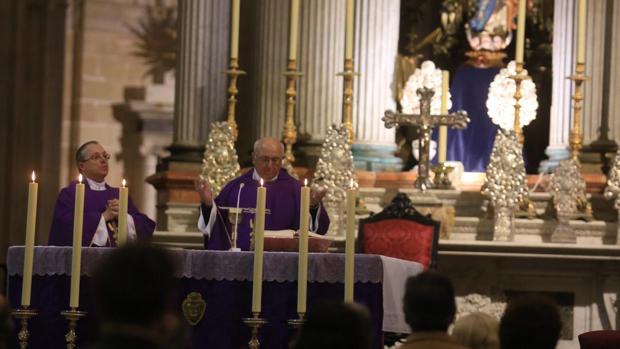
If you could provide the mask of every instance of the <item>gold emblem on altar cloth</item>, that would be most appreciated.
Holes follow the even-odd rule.
[[[187,296],[182,303],[182,311],[185,318],[190,325],[193,326],[197,325],[202,319],[204,315],[206,308],[206,303],[199,292],[190,292]]]

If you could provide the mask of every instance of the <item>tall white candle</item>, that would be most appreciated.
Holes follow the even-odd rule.
[[[298,313],[306,313],[307,297],[307,285],[308,263],[308,237],[309,215],[310,189],[307,185],[307,178],[301,190],[300,216],[299,243],[298,277],[298,287],[297,310]]]
[[[525,30],[526,8],[526,0],[519,0],[518,7],[517,30],[516,53],[515,57],[516,63],[524,63],[524,52]]]
[[[240,13],[240,0],[232,0],[231,12],[231,35],[230,54],[230,58],[238,58],[239,35]]]
[[[577,63],[584,63],[585,61],[586,34],[586,26],[587,0],[579,0],[578,7],[578,27],[577,50]]]
[[[82,181],[82,176],[80,173],[75,193],[74,218],[73,234],[72,255],[71,280],[70,297],[70,308],[79,308],[79,303],[80,275],[81,263],[82,234],[83,226],[84,191],[85,187]]]
[[[441,107],[441,114],[445,116],[448,112],[447,104],[448,106],[448,97],[449,75],[449,71],[442,71],[442,84]],[[442,163],[446,161],[447,145],[447,126],[443,125],[439,129],[439,150],[438,148],[439,156],[439,162]]]
[[[354,0],[346,0],[345,38],[345,59],[353,59],[353,51],[354,29],[354,10],[355,12],[354,4]]]
[[[297,50],[298,26],[299,18],[299,0],[290,0],[290,15],[289,38],[289,60],[296,60]]]
[[[128,215],[128,189],[126,185],[126,181],[127,180],[123,179],[121,188],[119,188],[119,204],[118,227],[118,241],[117,245],[122,246],[126,244],[127,240],[127,233],[128,225],[127,227]]]
[[[266,189],[263,185],[263,181],[261,178],[260,187],[257,188],[257,200],[256,213],[254,227],[254,254],[253,277],[252,310],[253,313],[261,313],[262,284],[263,274],[264,235],[265,214],[266,198]]]
[[[345,288],[344,301],[351,302],[354,300],[354,265],[355,243],[355,211],[356,189],[355,191],[353,180],[351,180],[350,187],[347,191],[346,200],[346,231],[345,254]]]
[[[38,184],[36,181],[35,173],[33,170],[32,175],[32,181],[29,185],[28,198],[28,206],[26,228],[26,232],[24,258],[24,264],[23,273],[21,303],[22,307],[30,307],[32,278],[33,262],[33,253],[35,237],[36,216],[37,212],[38,188]]]

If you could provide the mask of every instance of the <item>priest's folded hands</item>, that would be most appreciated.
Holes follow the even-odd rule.
[[[84,194],[83,230],[82,239],[82,246],[116,246],[119,210],[119,188],[109,186],[105,180],[109,170],[108,163],[110,156],[97,141],[89,141],[80,146],[75,155],[77,166],[80,173],[84,178],[85,189]],[[66,246],[72,246],[75,197],[77,181],[74,181],[60,191],[56,203],[53,220],[48,241],[49,245]],[[127,232],[130,240],[151,238],[155,228],[155,222],[140,212],[129,197],[127,211]]]
[[[235,246],[243,250],[249,250],[250,246],[251,223],[254,219],[254,210],[256,206],[257,191],[261,178],[266,188],[266,203],[265,230],[299,230],[301,188],[303,184],[288,174],[286,170],[282,169],[282,162],[284,158],[284,148],[282,143],[274,138],[266,137],[255,141],[252,157],[253,168],[242,175],[228,182],[215,198],[212,189],[207,180],[199,178],[195,180],[195,189],[199,193],[201,201],[201,211],[197,227],[203,232],[205,248],[215,250],[228,250]],[[321,201],[326,192],[312,192],[310,214],[311,220],[309,229],[318,234],[325,234],[329,226],[329,218],[325,210],[321,206]],[[229,210],[239,208],[238,214],[229,215]]]

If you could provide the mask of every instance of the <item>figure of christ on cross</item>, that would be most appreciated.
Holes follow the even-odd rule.
[[[460,111],[453,113],[434,115],[431,114],[431,102],[435,90],[424,87],[416,91],[420,98],[420,114],[406,114],[398,113],[388,110],[382,119],[386,128],[390,128],[399,125],[417,126],[421,129],[419,162],[418,171],[418,176],[415,183],[415,187],[422,190],[433,187],[429,177],[430,155],[430,140],[433,127],[444,125],[459,129],[466,128],[470,120],[466,111]]]

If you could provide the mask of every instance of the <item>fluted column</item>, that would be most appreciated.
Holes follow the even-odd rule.
[[[550,117],[549,144],[545,152],[549,159],[544,161],[540,164],[540,171],[549,172],[555,168],[561,160],[568,158],[570,154],[568,148],[568,137],[571,126],[572,104],[571,98],[573,86],[572,81],[566,78],[573,73],[575,65],[576,30],[575,4],[575,0],[555,0],[554,5],[554,22],[552,64],[553,75],[552,80],[552,99]]]
[[[607,102],[603,100],[604,90],[604,75],[610,73],[605,71],[605,51],[613,48],[605,46],[605,33],[607,24],[606,21],[607,1],[592,1],[588,1],[586,33],[586,68],[585,73],[590,79],[584,83],[585,98],[583,106],[584,113],[583,122],[584,144],[588,144],[597,139],[600,126],[603,104]]]
[[[392,154],[396,148],[395,143],[394,129],[386,129],[381,119],[386,109],[395,109],[394,74],[399,34],[400,12],[400,0],[356,0],[356,16],[354,70],[362,74],[355,79],[354,94],[353,122],[356,137],[353,149],[356,167],[369,170],[398,170],[401,166],[400,159],[395,158]]]
[[[266,136],[281,137],[285,118],[285,91],[286,87],[284,73],[286,68],[288,45],[289,0],[258,0],[256,6],[256,24],[252,52],[254,53],[255,75],[255,86],[253,95],[255,110],[254,124],[255,138]],[[304,93],[298,91],[298,95]]]
[[[210,123],[225,118],[226,104],[226,76],[221,73],[227,69],[229,45],[229,23],[230,3],[226,1],[183,0],[178,3],[178,25],[179,45],[177,59],[175,97],[174,134],[170,160],[184,162],[200,162]]]

